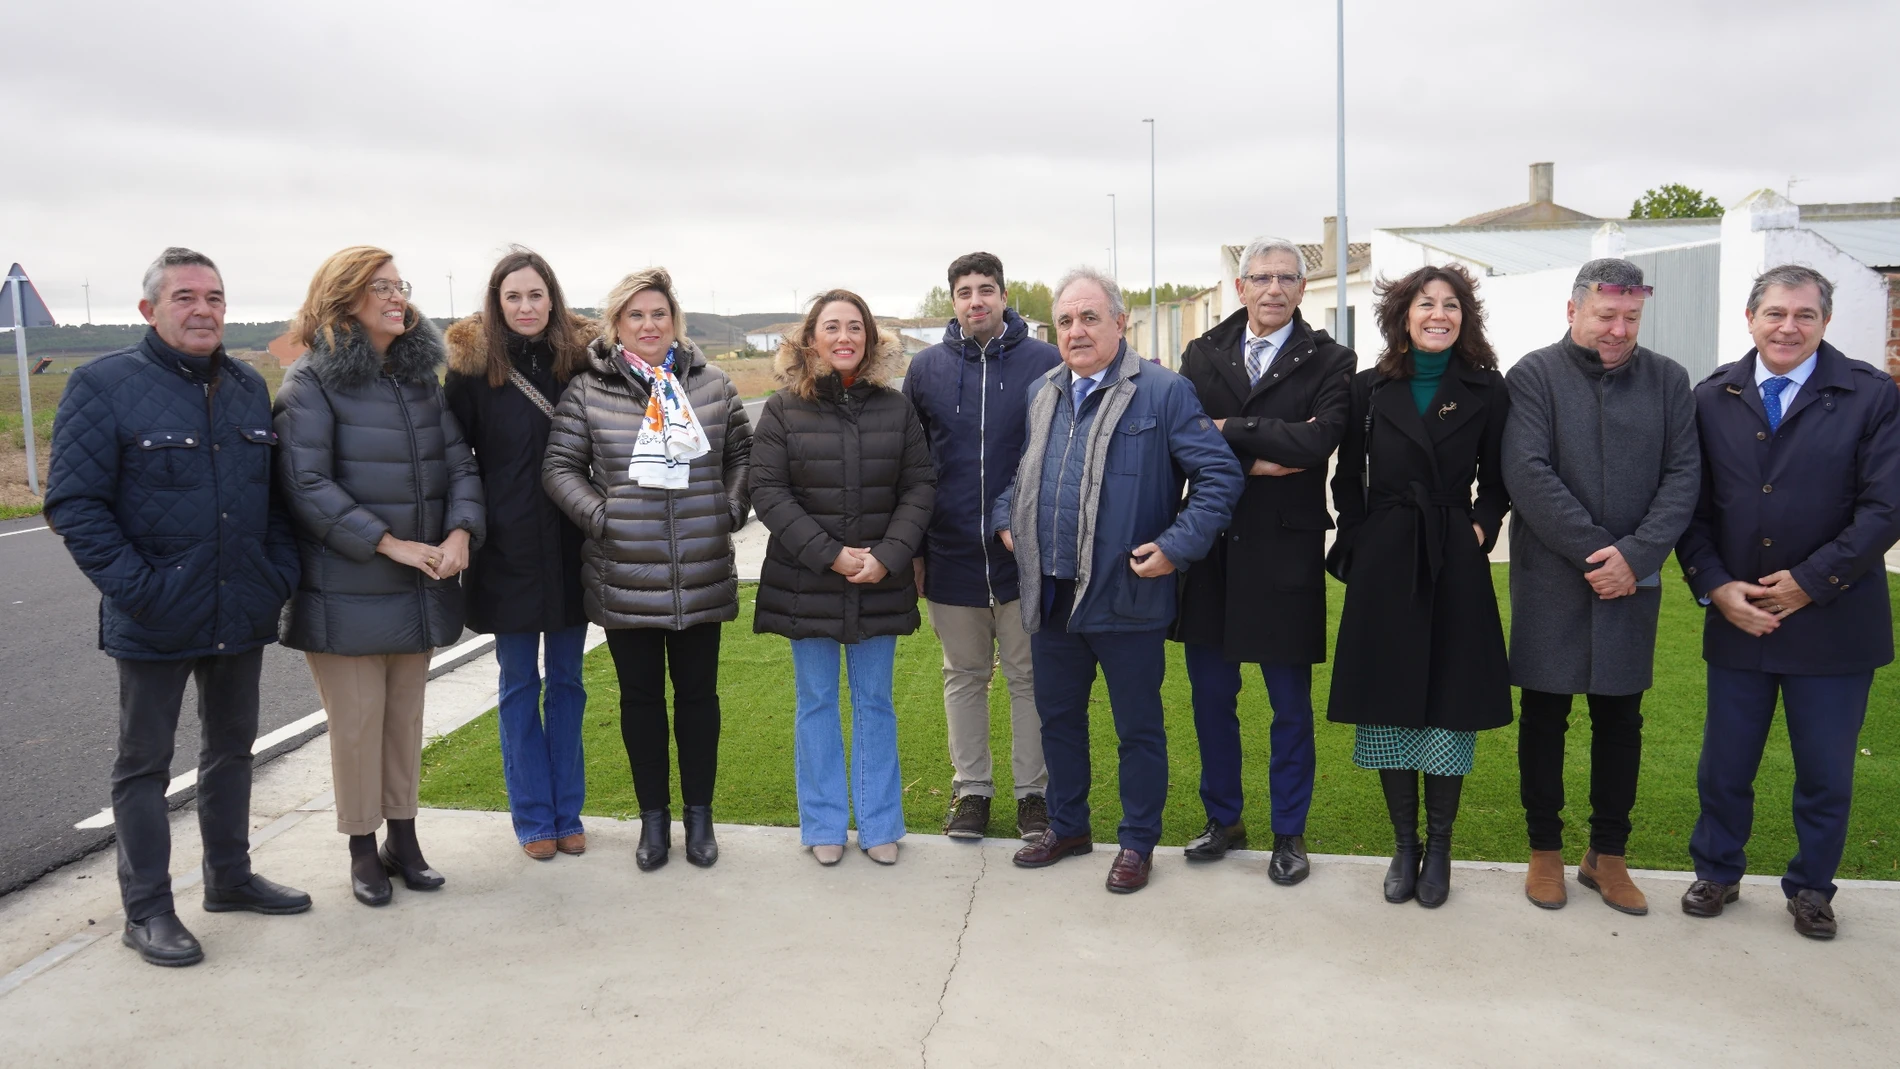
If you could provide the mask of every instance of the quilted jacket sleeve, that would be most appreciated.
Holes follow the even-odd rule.
[[[606,498],[591,481],[592,449],[586,414],[588,386],[584,375],[576,378],[564,392],[553,418],[542,467],[542,486],[549,497],[588,538],[599,539],[605,535]]]
[[[73,373],[56,412],[51,445],[51,457],[44,511],[49,525],[62,536],[77,565],[103,594],[129,615],[140,613],[157,593],[157,575],[126,536],[114,513],[119,481],[119,449],[117,420],[112,399],[83,368]]]
[[[334,451],[335,417],[326,393],[313,376],[295,369],[282,385],[273,405],[274,428],[279,437],[278,482],[285,490],[290,513],[296,524],[330,549],[353,561],[366,562],[374,558],[377,544],[390,527],[366,507],[362,506],[335,480]]]
[[[448,477],[448,494],[443,527],[444,533],[459,529],[469,532],[469,550],[479,549],[485,540],[485,514],[483,489],[478,464],[459,422],[437,385]]]
[[[726,386],[726,400],[727,410],[723,478],[731,515],[731,531],[737,531],[746,524],[750,511],[749,467],[752,444],[752,430],[748,415],[735,387],[728,378]]]

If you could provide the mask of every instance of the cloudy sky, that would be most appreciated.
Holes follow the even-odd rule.
[[[22,261],[62,323],[84,319],[82,282],[90,278],[94,321],[134,321],[141,268],[167,243],[199,247],[223,266],[234,321],[280,319],[293,312],[321,258],[349,243],[388,247],[431,315],[467,311],[503,245],[523,242],[551,258],[574,304],[592,304],[626,271],[655,262],[671,267],[688,311],[782,311],[827,285],[860,289],[880,314],[908,314],[954,255],[982,247],[1001,255],[1012,277],[1049,280],[1078,261],[1108,265],[1111,192],[1119,202],[1120,276],[1135,287],[1149,278],[1149,116],[1157,119],[1159,274],[1164,281],[1213,282],[1217,247],[1268,232],[1313,241],[1334,204],[1334,6],[1326,0],[1121,2],[628,2],[624,0],[352,4],[23,1],[9,4],[0,67],[10,123],[0,161],[0,262]],[[1354,240],[1377,226],[1434,225],[1525,200],[1528,162],[1555,160],[1557,201],[1592,214],[1621,217],[1644,188],[1680,180],[1732,203],[1758,187],[1787,188],[1803,203],[1900,197],[1900,144],[1890,80],[1900,9],[1892,0],[1835,0],[1813,5],[1704,0],[1598,5],[1520,0],[1346,0],[1348,198]]]

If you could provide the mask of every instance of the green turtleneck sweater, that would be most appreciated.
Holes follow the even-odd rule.
[[[1424,415],[1436,393],[1449,361],[1449,350],[1433,353],[1422,352],[1414,346],[1410,350],[1410,356],[1414,369],[1414,375],[1410,384],[1412,398],[1419,414]]]

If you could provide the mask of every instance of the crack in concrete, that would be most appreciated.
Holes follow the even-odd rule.
[[[947,993],[961,959],[964,938],[968,930],[979,886],[987,872],[988,847],[986,842],[979,849],[981,867],[976,878],[972,881],[965,913],[956,941],[956,950],[939,993],[936,1016],[920,1040],[919,1052],[921,1065],[928,1069],[928,1042],[944,1016]]]

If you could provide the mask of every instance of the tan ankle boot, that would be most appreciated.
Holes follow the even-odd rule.
[[[1525,883],[1525,895],[1534,905],[1547,909],[1560,909],[1567,903],[1567,892],[1565,882],[1565,869],[1561,850],[1533,850]]]
[[[1648,913],[1646,898],[1629,876],[1624,857],[1612,855],[1601,855],[1593,850],[1586,852],[1579,866],[1578,879],[1581,884],[1599,892],[1605,904],[1623,913],[1640,916]]]

